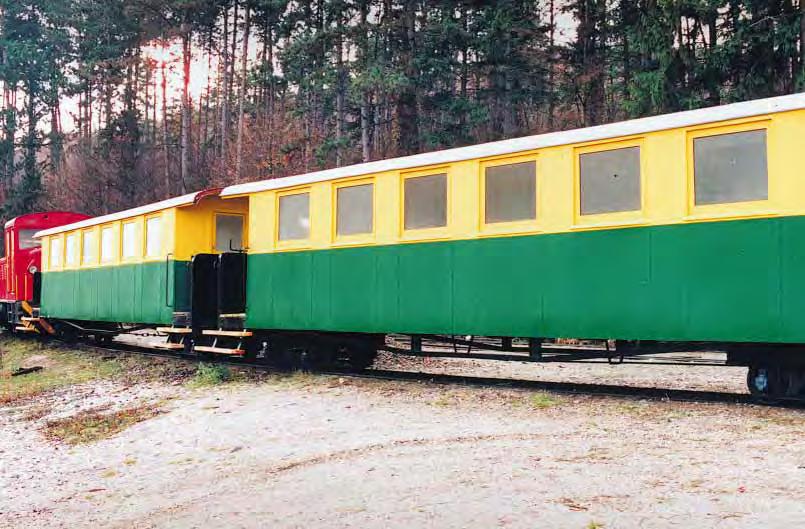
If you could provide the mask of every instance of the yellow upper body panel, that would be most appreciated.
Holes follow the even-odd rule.
[[[248,203],[246,199],[231,199],[225,200],[212,196],[204,198],[197,203],[168,208],[85,227],[81,227],[41,237],[43,271],[54,271],[134,264],[168,260],[190,260],[194,254],[215,252],[216,230],[216,215],[221,214],[242,216],[246,225],[248,214]]]
[[[248,193],[249,207],[250,252],[254,253],[417,242],[579,231],[601,229],[805,214],[805,183],[798,158],[805,131],[805,110],[794,110],[711,123],[500,155],[458,161],[446,164],[380,172]],[[731,134],[746,131],[765,131],[767,153],[768,197],[762,200],[696,205],[694,199],[693,141],[698,138]],[[639,146],[640,206],[631,211],[582,215],[580,209],[580,157],[585,154]],[[491,166],[533,161],[536,167],[536,216],[532,220],[492,223],[484,223],[484,171]],[[447,174],[446,227],[406,230],[404,226],[404,192],[406,179],[435,174]],[[337,209],[336,193],[343,186],[374,183],[373,224],[371,233],[339,238],[335,228]],[[303,239],[280,240],[278,227],[279,205],[283,196],[309,192],[309,236]]]

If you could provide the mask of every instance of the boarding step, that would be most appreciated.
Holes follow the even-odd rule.
[[[158,349],[175,350],[181,350],[185,348],[185,345],[181,343],[176,343],[168,342],[166,343],[158,343],[153,345],[153,347]]]
[[[194,351],[237,356],[241,356],[245,355],[246,351],[242,349],[234,349],[218,347],[208,346],[194,346]]]
[[[27,326],[16,326],[15,329],[16,330],[20,332],[33,332],[37,333],[39,332],[36,328]]]
[[[157,327],[155,331],[166,334],[192,334],[192,329],[188,327]]]
[[[33,323],[40,322],[40,318],[38,317],[34,317],[24,316],[19,319],[24,322],[28,322]]]
[[[236,337],[250,337],[254,335],[251,331],[243,330],[238,331],[232,330],[227,330],[220,329],[216,330],[203,330],[202,333],[204,335],[213,336]]]

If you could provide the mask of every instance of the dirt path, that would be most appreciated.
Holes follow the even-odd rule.
[[[805,411],[748,406],[689,404],[535,394],[514,391],[440,387],[426,384],[344,380],[331,377],[299,376],[258,383],[220,386],[204,389],[158,388],[165,413],[95,444],[70,447],[44,440],[35,421],[24,420],[19,408],[0,409],[0,527],[26,528],[303,527],[307,528],[464,527],[598,527],[685,528],[803,527],[805,518]],[[117,399],[141,398],[121,393]]]

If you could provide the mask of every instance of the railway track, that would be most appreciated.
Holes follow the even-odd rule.
[[[661,388],[568,382],[546,381],[430,373],[426,372],[387,370],[370,368],[359,372],[354,372],[343,370],[315,371],[316,374],[346,378],[392,381],[404,381],[463,387],[511,389],[527,391],[548,391],[559,394],[585,396],[602,396],[633,400],[643,400],[706,403],[726,403],[730,404],[770,406],[805,409],[805,401],[796,400],[766,401],[747,394],[713,391]],[[263,363],[237,359],[217,359],[201,358],[196,355],[155,349],[150,347],[121,342],[101,345],[90,342],[78,342],[83,346],[95,351],[116,354],[134,354],[165,358],[181,359],[193,362],[211,362],[222,365],[241,367],[264,371],[279,371],[276,367]]]

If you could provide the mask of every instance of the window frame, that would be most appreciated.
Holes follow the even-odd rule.
[[[70,268],[72,269],[80,267],[81,261],[81,233],[76,231],[65,232],[64,253],[64,268]],[[69,257],[70,239],[72,239],[76,246],[76,252],[74,261],[70,263]]]
[[[571,229],[586,229],[600,227],[644,225],[646,221],[647,174],[649,170],[648,158],[644,137],[621,138],[580,145],[573,148],[573,212],[574,224]],[[581,155],[631,148],[639,148],[639,164],[640,208],[635,210],[598,213],[582,215],[581,210]]]
[[[331,193],[331,214],[330,241],[333,246],[344,246],[374,243],[376,239],[377,225],[377,183],[374,177],[364,177],[366,178],[352,179],[332,182],[330,193]],[[338,235],[338,190],[346,188],[359,186],[364,185],[372,185],[372,226],[370,232],[357,234],[343,235]]]
[[[120,258],[120,226],[119,222],[114,224],[104,225],[99,226],[99,241],[98,264],[102,266],[116,264]],[[111,230],[112,236],[112,241],[111,246],[113,254],[109,260],[104,260],[103,251],[103,235],[106,229]]]
[[[119,255],[121,262],[136,262],[142,258],[142,240],[138,241],[139,231],[139,219],[135,219],[131,220],[121,221],[119,247]],[[126,226],[128,226],[132,224],[134,231],[134,255],[130,256],[125,256],[125,234]]]
[[[541,225],[541,204],[542,188],[539,177],[540,165],[537,152],[514,155],[499,156],[480,160],[478,166],[478,187],[479,191],[478,230],[481,236],[497,235],[503,233],[535,233],[543,231]],[[486,169],[492,167],[534,162],[535,167],[535,218],[491,223],[486,223]]]
[[[215,210],[212,214],[212,235],[211,239],[212,245],[211,251],[218,254],[227,252],[222,252],[217,249],[217,220],[218,216],[239,217],[242,222],[242,230],[241,237],[242,247],[240,251],[245,253],[248,249],[246,237],[248,229],[248,221],[245,214],[226,210]]]
[[[779,195],[776,191],[777,181],[773,165],[772,147],[774,143],[772,120],[766,116],[759,119],[754,119],[726,125],[716,124],[693,128],[686,131],[686,215],[683,220],[690,221],[705,219],[723,219],[771,216],[779,214]],[[706,137],[763,130],[766,134],[767,174],[767,198],[763,200],[758,200],[697,205],[695,194],[695,167],[694,140]]]
[[[100,238],[99,231],[96,226],[91,228],[81,230],[80,245],[80,267],[97,266],[100,262],[100,249],[99,251]],[[93,258],[89,261],[86,260],[84,251],[86,238],[87,234],[91,234],[95,236],[94,247],[89,255]]]
[[[448,239],[453,222],[452,207],[452,165],[438,165],[399,173],[399,192],[398,234],[401,242],[425,240],[433,240]],[[405,184],[407,180],[422,177],[444,175],[446,192],[445,217],[445,226],[411,229],[405,229]]]
[[[48,241],[48,270],[63,270],[65,261],[65,247],[64,234],[62,233],[51,236]],[[54,264],[53,257],[53,253],[54,243],[57,243],[59,250],[59,258],[58,262]]]
[[[273,237],[276,250],[294,249],[304,249],[311,248],[314,230],[314,210],[313,203],[314,197],[313,186],[307,185],[287,189],[275,192],[274,205],[275,212],[274,217],[274,232]],[[294,195],[304,194],[308,193],[308,204],[309,226],[307,238],[283,240],[280,239],[280,206],[281,198]],[[243,229],[247,229],[246,224]]]
[[[164,217],[161,212],[145,216],[143,222],[142,253],[143,260],[160,260],[164,254],[165,226]],[[159,248],[157,253],[152,255],[148,253],[148,222],[155,219],[159,220]]]

